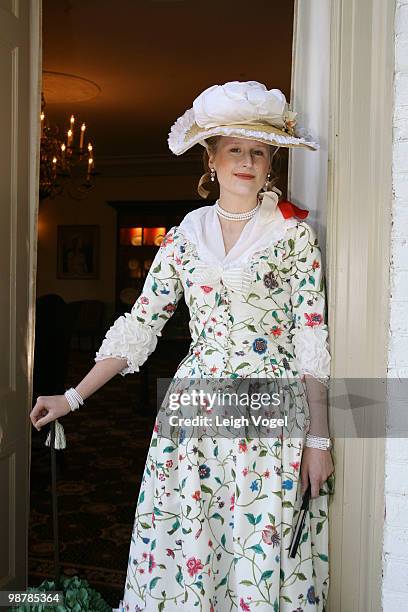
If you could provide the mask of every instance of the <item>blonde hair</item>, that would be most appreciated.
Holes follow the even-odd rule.
[[[214,181],[211,181],[209,162],[209,152],[215,156],[219,140],[223,136],[213,136],[206,139],[207,148],[204,148],[203,157],[203,165],[206,172],[200,177],[197,188],[197,193],[206,200],[211,193],[216,199],[220,193],[214,193],[219,191],[218,186],[218,182]],[[273,167],[273,163],[276,155],[280,147],[276,147],[272,145],[269,145],[270,159],[270,168],[271,178],[266,186],[267,190],[271,190],[274,185],[279,181],[279,175],[274,172]]]

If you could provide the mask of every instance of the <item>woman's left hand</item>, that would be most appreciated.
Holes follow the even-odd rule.
[[[310,480],[311,488],[311,498],[317,497],[319,495],[319,491],[322,485],[334,471],[334,465],[332,459],[330,450],[325,450],[304,446],[301,463],[301,470],[300,474],[301,478],[301,494],[303,495],[307,488]]]

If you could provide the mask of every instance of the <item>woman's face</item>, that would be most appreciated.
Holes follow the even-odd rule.
[[[215,169],[220,186],[220,195],[223,191],[227,191],[236,195],[242,195],[254,198],[261,189],[266,181],[267,175],[270,170],[270,157],[269,146],[259,141],[233,137],[221,136],[217,144],[217,150],[214,156],[209,155],[209,167]]]

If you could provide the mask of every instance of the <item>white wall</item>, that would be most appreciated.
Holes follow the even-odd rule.
[[[397,0],[396,5],[395,32],[395,61],[393,137],[393,192],[390,283],[391,290],[390,301],[389,348],[388,357],[388,376],[392,378],[408,379],[408,162],[408,0]],[[401,414],[407,414],[407,397],[391,398],[387,415],[388,437],[386,444],[386,464],[385,497],[386,513],[384,527],[383,562],[383,612],[393,612],[397,609],[403,610],[407,609],[408,586],[408,430],[402,434],[397,425],[398,412],[402,410]]]
[[[322,247],[324,269],[326,261],[325,252],[328,196],[327,198],[329,132],[330,58],[331,33],[330,28],[332,5],[331,0],[308,0],[304,2],[297,0],[296,5],[296,12],[292,69],[291,98],[291,105],[298,113],[298,124],[309,132],[311,137],[319,141],[320,149],[316,151],[305,149],[290,149],[288,199],[310,211],[307,220],[316,230],[320,246]],[[313,42],[313,32],[319,32],[318,45]]]

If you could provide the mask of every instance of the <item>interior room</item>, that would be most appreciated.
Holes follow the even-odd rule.
[[[186,2],[182,0],[124,0],[118,5],[108,0],[43,0],[41,153],[35,351],[33,396],[59,394],[78,383],[94,364],[95,355],[106,332],[119,315],[129,312],[141,289],[163,236],[191,210],[214,202],[218,195],[215,188],[204,201],[197,192],[197,184],[203,172],[203,149],[198,145],[180,158],[169,150],[167,140],[170,127],[198,93],[217,82],[256,80],[281,90],[290,101],[294,0],[275,2],[258,0],[255,10],[242,0]],[[63,420],[68,445],[57,453],[57,479],[60,565],[64,575],[84,578],[113,607],[123,594],[135,508],[156,412],[156,379],[170,377],[187,351],[190,342],[187,309],[183,302],[165,327],[157,349],[138,373],[123,377],[118,374],[86,402],[86,406]],[[55,576],[51,495],[50,448],[44,444],[48,429],[32,432],[29,543],[29,587]],[[288,149],[281,148],[273,163],[283,197],[287,196]],[[260,21],[270,23],[273,37],[247,35],[258,30]]]

